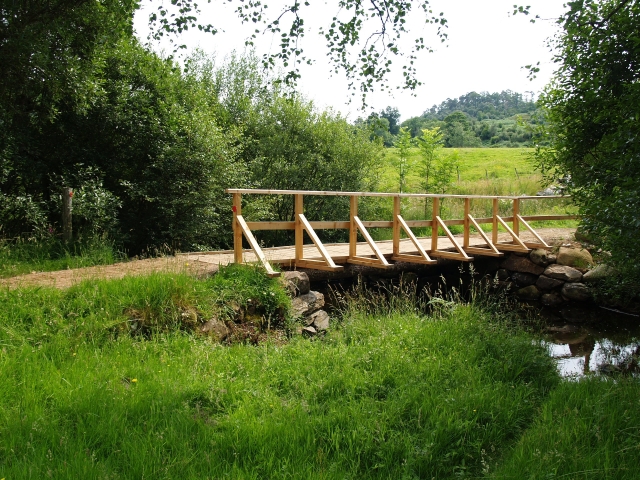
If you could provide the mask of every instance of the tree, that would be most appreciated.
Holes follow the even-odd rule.
[[[412,146],[411,136],[410,131],[406,128],[402,127],[399,131],[395,146],[397,147],[398,153],[397,157],[394,163],[398,173],[398,184],[399,192],[402,193],[406,191],[407,185],[407,176],[408,172],[411,167],[409,157],[410,150]]]
[[[637,245],[640,234],[640,94],[640,2],[636,0],[581,0],[568,3],[568,11],[558,20],[563,31],[552,41],[558,52],[554,58],[557,68],[553,81],[549,84],[540,100],[548,122],[539,140],[549,142],[550,147],[538,149],[537,156],[549,180],[560,182],[578,205],[583,216],[582,225],[593,237],[596,243],[611,254],[611,261],[634,276],[636,280],[640,278],[640,250]]]
[[[431,192],[434,185],[434,180],[433,175],[437,160],[440,158],[440,151],[444,145],[443,134],[438,126],[432,129],[422,129],[422,135],[418,140],[418,144],[421,156],[420,163],[420,171],[422,178],[421,186],[427,194]]]

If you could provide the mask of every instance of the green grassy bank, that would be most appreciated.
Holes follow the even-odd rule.
[[[34,478],[242,478],[385,478],[522,478],[598,478],[628,478],[638,454],[640,422],[636,381],[562,383],[551,359],[531,335],[514,328],[481,305],[443,302],[437,312],[427,316],[404,296],[388,304],[383,301],[368,313],[353,303],[326,337],[312,340],[293,335],[287,342],[266,334],[258,346],[241,343],[223,346],[193,332],[187,312],[195,312],[199,320],[230,315],[230,303],[261,305],[264,317],[287,308],[280,285],[256,270],[233,267],[206,281],[182,275],[167,275],[86,282],[64,291],[38,288],[0,291],[0,479]],[[607,476],[571,476],[583,467],[607,472]],[[131,330],[132,316],[145,327]]]

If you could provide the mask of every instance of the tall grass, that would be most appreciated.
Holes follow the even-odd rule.
[[[563,382],[548,398],[534,424],[522,437],[515,448],[491,477],[495,479],[588,479],[632,480],[639,478],[640,452],[640,386],[637,378],[625,378],[619,377],[614,380],[595,377],[583,379],[578,382]]]
[[[559,382],[552,360],[528,336],[509,329],[476,306],[450,303],[431,318],[412,310],[411,302],[370,315],[359,309],[348,309],[339,328],[334,327],[327,337],[312,342],[297,336],[285,344],[219,346],[179,328],[159,329],[149,337],[114,332],[113,325],[124,318],[128,309],[148,307],[158,318],[175,319],[184,308],[211,309],[223,295],[210,281],[200,281],[184,276],[158,275],[114,281],[89,281],[65,292],[40,288],[1,292],[0,314],[0,478],[367,478],[455,478],[477,476],[494,464],[531,424],[546,395]],[[225,285],[239,292],[247,283],[228,275]],[[260,288],[245,295],[264,294]]]
[[[0,239],[0,278],[13,276],[36,271],[51,271],[89,266],[110,264],[126,259],[125,255],[117,250],[115,243],[103,237],[89,237],[67,244],[54,237],[40,239],[24,239],[20,238],[11,240]]]

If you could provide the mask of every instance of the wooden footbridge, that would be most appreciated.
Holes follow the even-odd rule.
[[[343,270],[345,264],[363,265],[368,267],[387,268],[394,262],[406,262],[422,264],[435,264],[439,258],[470,262],[478,255],[500,257],[505,252],[527,252],[533,248],[551,248],[527,222],[575,219],[574,215],[536,215],[524,216],[520,214],[521,203],[530,200],[546,200],[560,196],[510,196],[454,195],[362,192],[239,189],[227,189],[233,197],[233,225],[234,239],[233,262],[242,264],[245,260],[261,262],[270,276],[280,275],[272,267],[272,262],[300,268],[335,271]],[[290,221],[248,221],[242,214],[242,195],[292,195],[294,204],[294,219]],[[304,211],[304,196],[341,196],[350,198],[349,221],[308,221]],[[393,214],[391,220],[364,221],[358,215],[358,202],[361,197],[389,197],[393,199]],[[260,230],[293,230],[295,234],[295,246],[262,249],[253,233]],[[432,217],[420,220],[405,220],[401,214],[403,198],[426,198],[432,200]],[[465,213],[461,219],[443,219],[440,215],[440,201],[448,198],[463,200]],[[349,231],[349,243],[324,245],[315,232],[323,229],[344,229]],[[492,217],[475,219],[471,214],[471,202],[477,200],[492,201]],[[394,234],[391,241],[374,241],[368,228],[391,228]],[[431,236],[417,238],[412,228],[431,228]],[[463,227],[462,238],[455,238],[448,227],[458,225]],[[504,203],[509,203],[509,216],[499,216],[500,210],[505,210]],[[481,224],[492,224],[491,233],[484,233]],[[243,236],[251,248],[243,250]],[[312,243],[304,244],[305,231]],[[365,242],[358,242],[358,233],[364,238]]]

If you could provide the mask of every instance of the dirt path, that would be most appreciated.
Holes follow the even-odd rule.
[[[21,286],[52,286],[58,288],[67,288],[83,280],[93,278],[116,279],[127,276],[142,275],[158,272],[188,273],[197,276],[205,276],[218,270],[220,264],[226,264],[233,260],[232,252],[220,252],[216,254],[186,254],[173,257],[168,257],[140,260],[136,260],[104,266],[99,266],[49,272],[35,272],[10,278],[0,279],[0,287],[17,288]],[[551,245],[556,245],[573,242],[574,228],[543,228],[536,231]],[[265,253],[270,257],[268,248]]]

